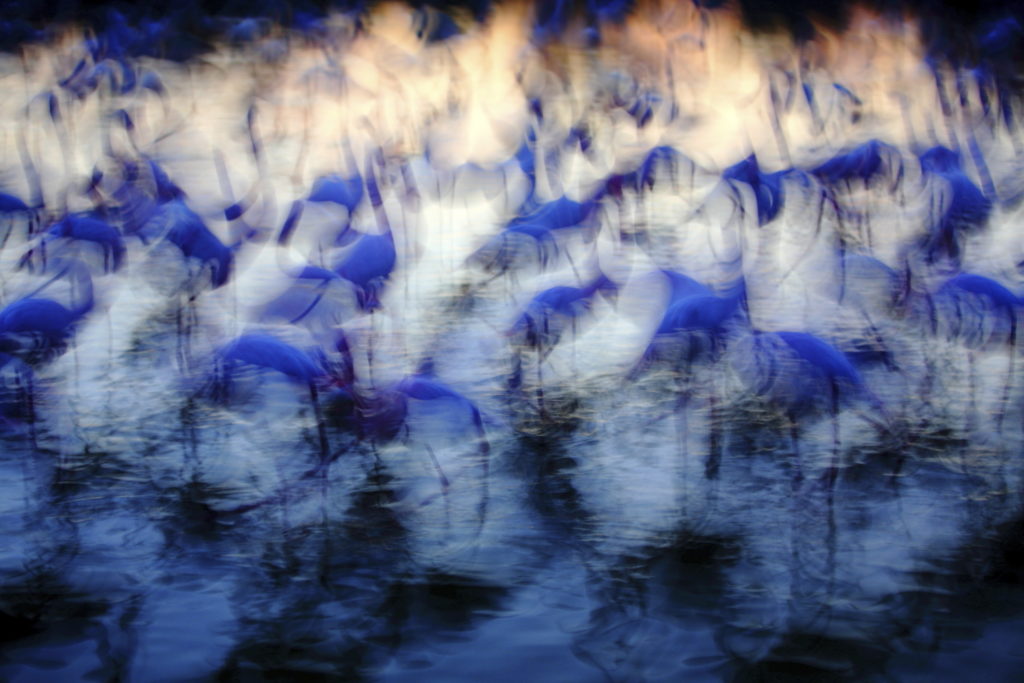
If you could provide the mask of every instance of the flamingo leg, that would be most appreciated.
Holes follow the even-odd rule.
[[[321,463],[327,463],[330,458],[330,452],[329,443],[326,430],[326,425],[321,407],[319,401],[317,389],[314,382],[310,380],[309,385],[310,400],[315,419],[319,443],[320,455],[319,459]],[[326,476],[326,466],[322,471],[322,475]]]

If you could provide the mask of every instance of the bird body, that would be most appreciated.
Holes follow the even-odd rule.
[[[671,290],[664,314],[639,362],[630,375],[635,376],[659,356],[659,350],[669,344],[685,342],[685,357],[682,362],[693,363],[701,353],[718,348],[727,325],[745,299],[745,286],[742,281],[730,288],[724,296],[716,295],[707,287],[687,276],[671,271],[661,271],[669,278]]]
[[[525,341],[530,346],[540,348],[541,346],[555,343],[560,335],[560,329],[565,320],[571,321],[590,308],[592,297],[598,291],[612,291],[618,287],[607,276],[601,275],[585,287],[558,286],[547,289],[535,295],[509,331],[508,335],[525,335]],[[561,318],[562,322],[556,322],[556,318]]]
[[[846,354],[825,340],[805,332],[785,331],[767,332],[757,331],[734,349],[734,365],[744,383],[753,393],[769,400],[781,408],[794,420],[800,415],[825,409],[834,413],[843,398],[866,400],[870,405],[884,414],[885,410],[879,399],[870,391],[860,373]]]
[[[247,364],[276,371],[292,379],[307,382],[312,381],[324,375],[324,370],[316,364],[308,354],[270,335],[259,333],[251,333],[242,336],[221,349],[219,356],[223,362],[231,364]]]
[[[858,371],[843,353],[820,338],[807,333],[782,331],[774,333],[786,343],[807,366],[814,369],[827,379],[831,381],[844,381],[855,387],[863,387],[863,381]]]
[[[661,270],[660,272],[668,279],[670,288],[669,297],[669,305],[684,298],[694,295],[711,295],[712,291],[706,286],[689,276],[672,270]]]
[[[761,172],[755,156],[752,155],[723,171],[722,178],[733,186],[737,183],[742,183],[748,185],[754,193],[756,204],[759,224],[763,225],[775,219],[784,204],[784,194],[782,183],[783,176],[788,172],[784,171],[768,174]]]
[[[711,333],[719,333],[723,325],[738,308],[741,298],[739,292],[724,297],[706,294],[696,294],[678,299],[669,305],[655,335],[672,334],[680,331],[701,330]]]
[[[938,215],[931,220],[925,239],[924,249],[930,262],[941,256],[959,259],[961,233],[985,227],[993,204],[962,170],[959,155],[948,148],[937,145],[920,156],[921,170],[927,175],[937,177],[947,183],[949,195]]]
[[[62,238],[92,242],[100,246],[104,255],[104,265],[115,271],[121,266],[126,250],[124,241],[119,231],[104,220],[89,214],[72,214],[54,224],[47,232],[47,240]]]
[[[295,278],[300,280],[327,281],[337,280],[341,277],[336,273],[323,267],[308,264],[302,267],[294,269],[291,274]]]
[[[231,249],[223,244],[206,226],[200,217],[181,200],[173,200],[159,206],[155,214],[143,228],[143,235],[151,238],[161,236],[179,248],[185,257],[198,260],[202,266],[211,266],[211,283],[215,288],[224,285],[229,279],[233,264],[233,254]]]
[[[18,300],[0,311],[0,333],[39,333],[53,340],[58,340],[69,334],[72,325],[81,316],[81,312],[69,309],[57,302],[50,299],[33,297]]]
[[[372,310],[380,306],[378,292],[393,270],[396,263],[396,251],[392,232],[389,230],[382,234],[360,234],[355,244],[336,264],[334,270],[338,275],[356,286],[360,306],[365,310]]]
[[[578,202],[563,196],[556,199],[542,204],[526,215],[513,219],[509,225],[509,229],[521,224],[530,224],[543,227],[548,230],[554,230],[572,227],[580,224],[592,213],[596,206],[594,198],[584,202]]]
[[[1024,302],[1002,284],[984,276],[970,273],[959,273],[945,282],[931,298],[932,329],[937,330],[938,320],[934,318],[941,310],[947,317],[943,321],[948,324],[947,331],[971,345],[983,344],[991,340],[994,330],[993,326],[1001,323],[1006,337],[1001,339],[1014,345],[1016,340],[1017,310]]]
[[[79,263],[73,262],[64,266],[59,273],[29,295],[10,303],[0,313],[0,345],[5,352],[21,352],[33,360],[46,359],[63,350],[65,343],[74,331],[74,327],[94,306],[92,283],[87,271]],[[77,277],[81,299],[78,303],[68,306],[49,298],[37,296],[39,292],[72,270]],[[24,337],[32,337],[31,345],[24,343]]]
[[[23,212],[27,212],[31,210],[25,202],[16,196],[5,193],[0,193],[0,213],[7,214]]]
[[[343,177],[337,174],[331,174],[320,178],[316,180],[307,201],[314,202],[332,202],[344,207],[351,213],[355,211],[356,207],[360,204],[364,194],[364,185],[362,177],[358,174],[348,177]]]
[[[654,148],[649,152],[634,173],[635,189],[639,192],[645,188],[653,190],[657,177],[658,167],[667,166],[671,177],[674,181],[678,166],[684,162],[692,164],[687,157],[671,146],[663,145]]]
[[[1022,300],[1003,285],[987,277],[969,273],[960,273],[952,278],[943,285],[940,291],[947,292],[957,289],[986,298],[993,304],[1010,310],[1021,305]]]
[[[899,153],[895,148],[876,139],[872,139],[845,152],[835,156],[811,170],[811,173],[827,184],[834,184],[858,180],[867,184],[887,170],[886,158]],[[897,173],[902,176],[902,165]]]

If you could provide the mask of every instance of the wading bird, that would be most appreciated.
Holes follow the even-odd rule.
[[[612,296],[618,289],[617,285],[602,273],[584,287],[558,286],[544,290],[534,296],[506,333],[508,337],[536,353],[537,391],[538,411],[545,416],[542,365],[568,328],[575,334],[578,319],[591,309],[593,297],[598,293],[606,297]],[[509,383],[512,389],[521,389],[523,382],[522,357],[517,350]]]
[[[736,349],[734,364],[745,385],[755,394],[778,406],[788,418],[794,456],[794,490],[798,489],[804,478],[800,452],[800,426],[802,419],[825,410],[832,420],[833,430],[832,453],[822,479],[830,498],[839,472],[839,412],[842,400],[865,402],[879,417],[861,413],[872,425],[883,431],[888,431],[889,416],[881,402],[867,386],[859,372],[847,356],[823,339],[805,332],[778,331],[774,332],[755,332]]]

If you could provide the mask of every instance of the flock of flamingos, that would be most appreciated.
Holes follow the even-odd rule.
[[[578,15],[559,5],[543,17],[516,2],[496,6],[486,18],[383,3],[367,14],[295,15],[291,27],[261,19],[218,20],[211,49],[179,58],[165,24],[132,22],[112,9],[104,28],[54,33],[0,61],[0,268],[0,438],[34,463],[19,485],[49,488],[113,466],[120,473],[105,496],[143,489],[207,521],[270,539],[272,531],[354,519],[366,505],[408,531],[410,552],[420,565],[515,584],[515,559],[495,560],[522,532],[524,509],[558,522],[591,571],[671,545],[687,534],[743,536],[759,515],[777,538],[749,542],[786,569],[764,580],[788,616],[764,616],[772,633],[845,628],[820,616],[843,580],[843,534],[884,522],[924,471],[948,473],[931,481],[991,505],[990,522],[1020,515],[1022,404],[1018,339],[1024,256],[1018,228],[1024,196],[1019,108],[1005,65],[1024,39],[1024,28],[1012,18],[983,27],[970,60],[943,61],[908,23],[855,11],[845,31],[796,44],[782,34],[745,34],[733,12],[696,3],[591,3]],[[42,541],[28,540],[2,553],[2,582],[18,584]],[[865,486],[877,504],[875,522],[849,519]],[[576,644],[611,677],[633,675],[602,660],[601,647]],[[29,535],[21,507],[5,510],[7,532]],[[72,494],[60,494],[60,510],[93,509]],[[739,655],[755,661],[779,643],[760,645]],[[369,544],[386,532],[351,533]],[[155,512],[146,525],[175,525]]]

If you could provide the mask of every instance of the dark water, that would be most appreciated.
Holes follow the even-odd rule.
[[[719,472],[708,480],[704,452],[680,443],[677,412],[657,415],[675,395],[649,387],[613,397],[574,397],[573,424],[527,425],[535,434],[489,426],[492,451],[486,514],[478,509],[483,484],[475,463],[452,472],[474,449],[439,450],[452,485],[442,497],[423,451],[437,435],[413,436],[399,445],[350,444],[323,477],[301,479],[317,456],[308,411],[287,396],[253,414],[192,405],[167,388],[154,408],[110,406],[110,422],[90,425],[78,415],[57,412],[50,420],[68,420],[105,446],[75,448],[37,423],[36,448],[24,437],[4,440],[3,677],[15,680],[129,677],[134,680],[311,676],[384,680],[444,679],[567,680],[955,679],[982,671],[998,680],[1013,680],[1019,672],[1024,593],[1021,589],[1020,469],[1010,439],[986,450],[944,433],[909,445],[865,444],[843,449],[844,466],[830,495],[812,473],[794,484],[794,454],[782,427],[745,404],[723,409]],[[268,380],[265,390],[285,395],[293,386]],[[330,430],[332,443],[352,438],[341,430]],[[248,502],[261,503],[251,511],[232,511]],[[161,351],[139,352],[152,363]],[[691,409],[690,427],[704,418]]]
[[[1020,136],[1014,120],[985,112],[984,84],[956,100],[900,29],[851,23],[848,51],[794,73],[802,52],[768,41],[732,51],[728,16],[693,10],[690,41],[664,76],[645,72],[647,24],[614,48],[640,61],[626,65],[565,35],[565,51],[499,18],[448,43],[426,46],[403,8],[389,8],[362,34],[344,17],[317,33],[242,34],[187,62],[102,52],[79,37],[35,46],[3,62],[3,189],[32,206],[5,212],[0,323],[0,672],[2,680],[747,681],[1020,680],[1024,666],[1023,364],[1018,347]],[[891,146],[869,178],[831,182],[819,165],[872,138]],[[509,228],[555,199],[593,200],[585,214],[537,238]],[[29,297],[84,308],[58,333],[16,322],[11,311]],[[352,208],[313,199],[315,182],[329,173],[360,174],[366,191]],[[78,62],[129,67],[146,87],[100,86],[70,79]],[[61,218],[88,213],[109,223],[119,238],[58,234]],[[820,93],[815,105],[778,104],[786,73]],[[701,296],[698,313],[659,334],[669,310]],[[360,284],[356,266],[377,267],[391,235],[394,267]],[[645,179],[634,172],[660,144],[677,150]],[[959,167],[937,170],[926,148],[956,147]],[[586,290],[566,306],[537,300],[553,286]],[[216,243],[182,236],[191,211]],[[294,200],[305,206],[289,243],[283,236]],[[692,276],[702,289],[681,292],[667,270]],[[323,281],[296,275],[306,265],[336,271]],[[524,140],[538,166],[509,161]],[[113,242],[124,245],[123,266],[113,267]],[[878,51],[858,53],[872,30]],[[749,153],[763,166],[736,170]]]

